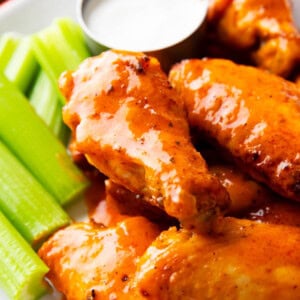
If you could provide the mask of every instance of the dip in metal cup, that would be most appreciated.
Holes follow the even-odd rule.
[[[77,5],[77,14],[79,22],[87,37],[88,43],[93,53],[96,54],[108,48],[138,52],[143,52],[158,58],[164,70],[168,71],[171,65],[185,58],[199,57],[201,53],[201,44],[204,22],[208,7],[208,0],[78,0]]]

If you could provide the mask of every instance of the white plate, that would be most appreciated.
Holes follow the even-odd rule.
[[[10,31],[15,31],[20,33],[27,34],[35,32],[42,28],[44,28],[48,26],[54,18],[68,16],[76,20],[76,0],[11,0],[0,5],[0,34]],[[293,10],[297,23],[299,29],[300,27],[300,0],[293,0]],[[43,297],[43,300],[56,300],[61,299],[61,296],[56,293]],[[0,300],[8,300],[8,299],[0,289]],[[76,206],[70,214],[76,214],[77,211],[81,211]]]
[[[26,34],[32,33],[37,31],[40,29],[48,26],[54,18],[59,17],[68,16],[75,19],[76,5],[76,0],[11,0],[0,5],[0,34],[9,31],[14,31]]]

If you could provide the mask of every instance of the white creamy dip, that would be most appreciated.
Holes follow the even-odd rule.
[[[197,30],[202,23],[207,11],[207,0],[89,0],[84,7],[83,18],[90,34],[93,39],[110,48],[137,51],[153,51],[162,49],[176,44],[184,40]]]

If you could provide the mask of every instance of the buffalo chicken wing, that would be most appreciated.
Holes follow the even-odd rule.
[[[189,227],[200,227],[204,224],[203,220],[210,220],[221,211],[227,208],[229,201],[228,193],[221,185],[217,178],[209,174],[205,161],[194,148],[190,140],[189,129],[182,100],[178,96],[168,83],[167,76],[163,73],[157,60],[140,53],[131,53],[111,50],[103,53],[97,57],[87,59],[75,72],[67,72],[61,77],[60,88],[68,100],[63,112],[64,120],[73,131],[75,147],[79,152],[85,155],[89,162],[110,178],[114,182],[125,187],[132,192],[140,195],[151,203],[164,209],[170,215],[177,218],[185,225]]]
[[[133,289],[138,292],[139,296],[144,295],[144,299],[153,300],[177,300],[198,299],[229,300],[240,299],[245,300],[300,299],[300,229],[295,227],[255,223],[251,221],[225,218],[220,225],[221,231],[217,234],[207,236],[193,233],[186,230],[179,231],[174,228],[163,232],[152,244],[138,262],[135,278],[132,282]]]
[[[210,0],[210,7],[208,16],[209,24],[213,27],[212,31],[216,33],[217,39],[232,49],[237,50],[250,52],[254,63],[258,66],[279,75],[288,76],[300,60],[300,36],[293,19],[291,5],[289,0]]]
[[[226,60],[214,59],[186,60],[173,67],[170,73],[170,79],[171,83],[185,100],[190,124],[195,127],[213,142],[224,149],[233,156],[240,167],[255,179],[266,184],[272,189],[284,197],[300,201],[300,93],[295,84],[256,68],[238,65]]]
[[[68,300],[99,299],[146,299],[151,300],[226,299],[261,300],[280,299],[300,299],[300,229],[296,227],[255,223],[251,221],[228,218],[220,220],[221,224],[215,223],[215,233],[211,235],[200,234],[184,229],[178,230],[173,227],[159,235],[155,226],[141,217],[133,217],[125,220],[110,228],[98,228],[90,224],[78,223],[59,231],[45,243],[39,253],[50,268],[49,277],[57,288],[65,294]]]
[[[131,280],[136,268],[137,258],[141,256],[147,248],[159,233],[157,226],[142,217],[126,218],[110,228],[103,227],[94,223],[75,223],[66,228],[59,231],[45,243],[39,251],[40,256],[51,269],[47,276],[53,283],[56,288],[66,296],[68,300],[73,300],[120,299],[121,295],[124,299],[130,299],[127,286]]]

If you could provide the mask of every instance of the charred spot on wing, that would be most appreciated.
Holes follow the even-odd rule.
[[[128,60],[126,63],[126,65],[130,67],[133,71],[140,75],[145,74],[147,69],[149,68],[150,58],[150,57],[145,55],[141,57],[136,57],[136,60]]]
[[[96,293],[95,289],[91,289],[88,294],[86,300],[92,300],[96,299]]]
[[[121,279],[122,281],[123,282],[124,282],[128,281],[129,277],[127,274],[124,274]]]
[[[146,298],[150,296],[150,294],[148,293],[149,292],[143,289],[141,290],[140,291],[140,292],[143,297],[147,297]]]
[[[136,69],[137,73],[141,74],[145,74],[146,71],[149,66],[150,57],[149,59],[149,57],[145,55],[146,56],[144,56],[140,59],[139,59],[137,68]]]

